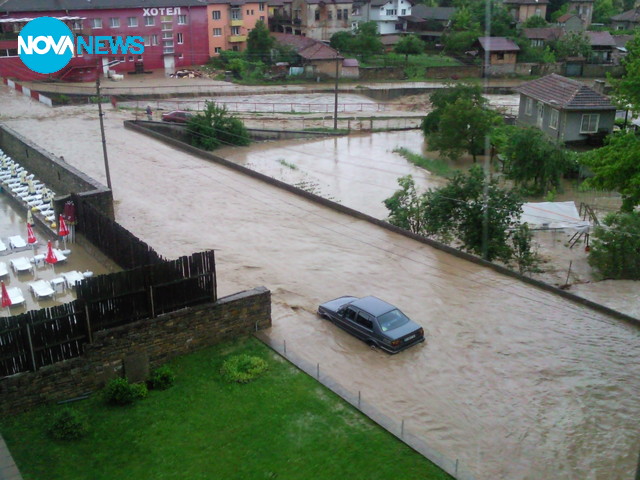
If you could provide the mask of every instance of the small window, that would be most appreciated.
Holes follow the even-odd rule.
[[[333,12],[332,10],[328,10],[327,15],[328,13],[328,20],[332,20],[333,18]]]
[[[346,22],[348,19],[348,9],[343,9],[343,18]]]
[[[234,35],[240,35],[240,27],[238,26],[234,26],[232,27],[231,28],[231,34]]]
[[[159,35],[155,34],[151,36],[151,42],[153,46],[159,45],[158,44],[158,36]]]
[[[72,29],[75,30],[81,30],[82,28],[82,21],[80,20],[73,20],[72,23]]]
[[[250,15],[250,11],[248,8],[246,11],[246,15],[249,16]]]
[[[319,8],[317,9],[315,9],[315,20],[318,21],[320,20],[320,12]]]
[[[110,27],[113,28],[119,28],[120,26],[120,19],[118,18],[110,18]]]
[[[187,23],[187,16],[185,15],[178,15],[178,22],[177,20],[178,25],[186,25]]]
[[[144,41],[144,45],[147,46],[151,46],[151,36],[147,35],[143,36]]]
[[[95,29],[101,29],[102,27],[102,19],[98,18],[95,18],[91,20],[92,28]]]
[[[128,17],[128,27],[137,27],[138,25],[138,21],[137,17]]]
[[[549,124],[549,127],[556,130],[558,129],[559,112],[555,109],[551,109]]]
[[[532,115],[533,105],[533,100],[530,98],[526,98],[525,109],[525,114],[530,116]]]
[[[504,60],[504,52],[500,52],[496,53],[496,59],[499,60]]]
[[[214,49],[214,53],[215,53],[219,54],[221,51],[221,47],[215,47]]]
[[[265,22],[265,16],[260,16],[260,21]]]
[[[347,308],[345,311],[344,316],[347,320],[354,321],[355,321],[356,315],[356,311],[351,308]]]
[[[342,11],[341,9],[337,9],[337,20],[342,20]]]
[[[215,20],[220,20],[221,18],[221,12],[216,10],[212,11],[212,19]]]
[[[599,118],[599,114],[582,114],[582,119],[580,133],[596,133],[598,130]]]
[[[401,15],[404,15],[402,16],[406,15],[406,9],[401,9]]]
[[[259,11],[265,11],[265,7],[264,3],[260,3],[259,6]]]
[[[130,62],[134,61],[134,57],[133,56],[129,56],[128,59],[129,63]]]
[[[183,33],[177,33],[177,43],[179,44],[183,44],[184,42]]]
[[[222,29],[220,28],[214,28],[213,31],[213,36],[215,37],[222,36]]]
[[[154,26],[155,24],[155,17],[151,16],[146,16],[145,19],[145,26]]]

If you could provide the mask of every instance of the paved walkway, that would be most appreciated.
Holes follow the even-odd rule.
[[[0,436],[0,480],[22,480],[22,477],[12,457],[2,436]]]

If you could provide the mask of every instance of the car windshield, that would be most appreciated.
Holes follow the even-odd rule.
[[[395,329],[404,325],[410,321],[400,310],[396,309],[379,316],[378,319],[381,330],[384,332]]]

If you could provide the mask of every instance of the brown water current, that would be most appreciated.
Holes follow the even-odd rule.
[[[109,111],[105,120],[117,220],[164,255],[173,258],[204,249],[216,249],[220,296],[263,284],[273,292],[273,326],[268,335],[314,364],[320,363],[322,371],[398,422],[405,419],[405,428],[482,479],[627,479],[634,472],[640,447],[640,329],[505,276],[364,222],[338,213],[238,173],[191,156],[122,128],[123,115]],[[104,183],[102,152],[95,108],[79,107],[52,110],[2,91],[0,120]],[[318,303],[346,294],[378,296],[399,306],[428,331],[426,343],[394,356],[375,351],[314,314]],[[350,164],[369,158],[376,168],[346,167],[351,181],[338,180],[331,168],[337,162],[326,145],[292,146],[315,153],[315,158],[286,158],[313,172],[320,186],[340,181],[341,192],[355,192],[339,199],[380,212],[379,199],[393,190],[398,166],[384,153],[396,146],[382,143],[367,153],[360,145]],[[376,142],[376,138],[349,140],[352,144]],[[310,168],[325,155],[331,160]]]

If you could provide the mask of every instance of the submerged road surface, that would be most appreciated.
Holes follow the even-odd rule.
[[[174,257],[206,249],[216,249],[221,296],[263,284],[273,292],[273,326],[269,335],[309,361],[320,364],[323,371],[395,420],[405,419],[405,427],[451,459],[457,459],[479,479],[627,479],[633,475],[640,446],[637,423],[640,416],[640,339],[639,329],[458,258],[313,203],[230,170],[190,156],[123,128],[121,115],[109,112],[105,118],[117,218],[123,225],[166,256]],[[96,111],[85,108],[48,109],[2,92],[2,121],[104,183],[103,163]],[[397,305],[428,330],[426,343],[393,357],[373,350],[315,315],[317,303],[345,294],[377,295]]]

